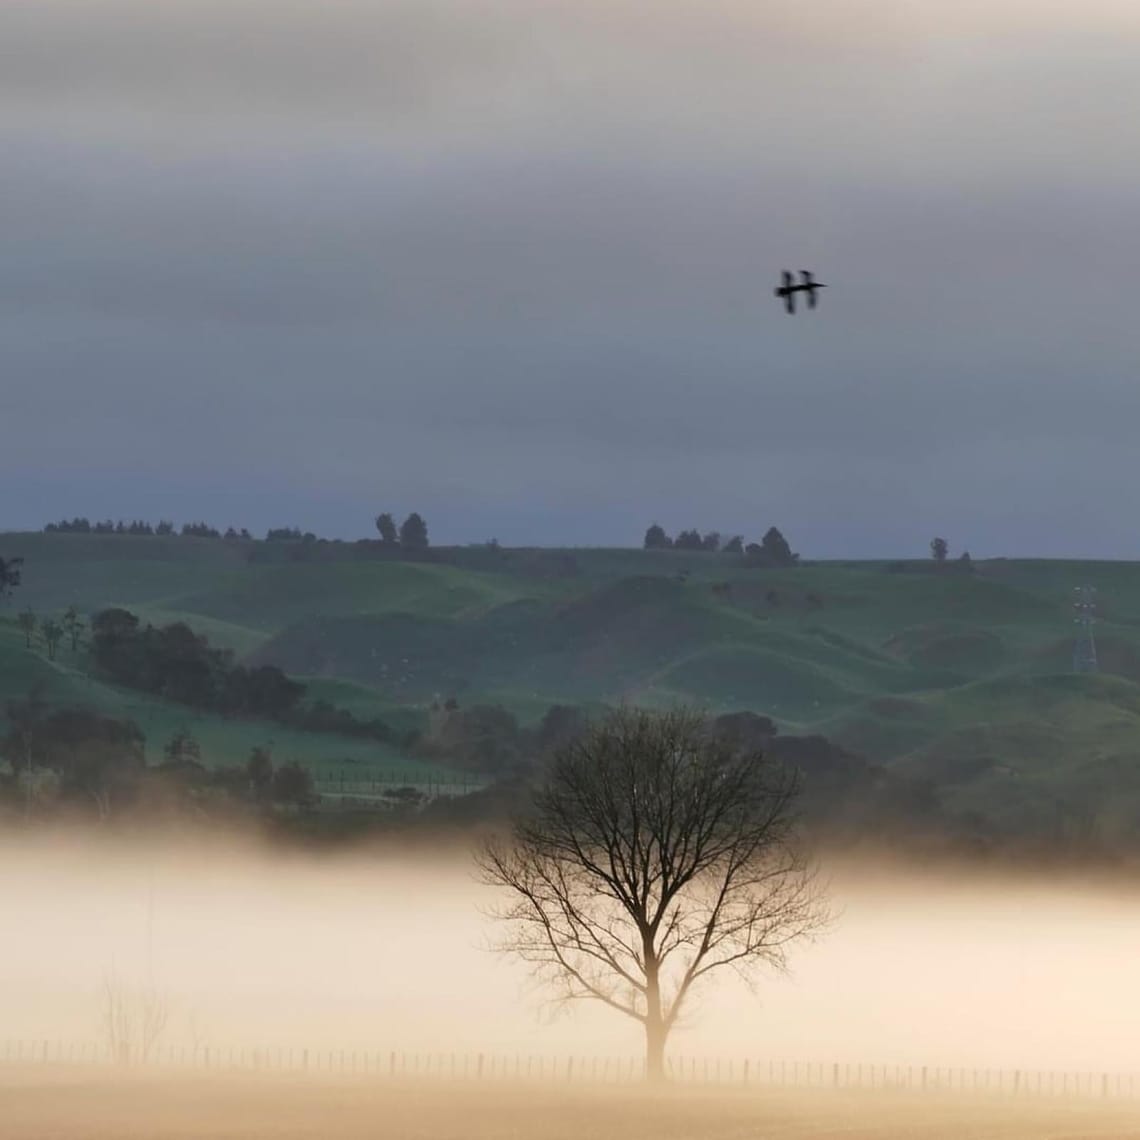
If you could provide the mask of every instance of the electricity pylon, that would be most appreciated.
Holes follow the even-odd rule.
[[[1074,608],[1077,614],[1074,620],[1079,628],[1074,644],[1073,657],[1073,668],[1076,673],[1093,673],[1098,671],[1098,666],[1095,642],[1092,628],[1096,621],[1096,588],[1085,586],[1074,588]]]

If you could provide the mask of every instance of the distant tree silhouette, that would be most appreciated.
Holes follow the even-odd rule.
[[[246,765],[246,772],[249,778],[250,788],[255,797],[260,800],[269,798],[271,792],[274,775],[274,767],[270,750],[265,747],[258,746],[253,748]]]
[[[365,721],[322,700],[309,707],[300,707],[307,686],[288,677],[280,668],[270,665],[248,666],[234,664],[232,651],[212,648],[207,639],[180,622],[157,628],[149,625],[141,628],[137,617],[124,609],[100,611],[92,620],[91,657],[98,673],[118,684],[151,693],[180,704],[229,716],[271,719],[305,731],[327,732],[367,739],[388,740],[391,730],[378,718]]]
[[[701,548],[706,551],[712,552],[716,552],[720,549],[721,543],[721,537],[719,532],[713,531],[703,536],[701,542]]]
[[[32,637],[37,627],[37,619],[34,612],[29,609],[19,613],[17,620],[19,627],[25,635],[26,646],[27,650],[32,648]]]
[[[273,801],[291,806],[304,807],[310,805],[315,799],[313,780],[308,770],[296,762],[290,762],[278,768],[273,774],[271,788]]]
[[[92,529],[89,519],[77,517],[71,520],[64,519],[57,523],[49,523],[44,528],[44,533],[89,533]]]
[[[762,553],[765,561],[774,566],[792,566],[798,559],[798,555],[794,554],[785,538],[777,528],[773,526],[765,534],[761,542]]]
[[[49,619],[42,624],[41,633],[48,655],[49,660],[54,660],[57,648],[64,635],[63,627],[53,619]]]
[[[201,763],[201,750],[198,741],[187,729],[181,727],[162,749],[167,763],[175,764],[196,763]]]
[[[43,697],[43,685],[42,681],[32,686],[26,698],[7,701],[4,709],[8,727],[7,734],[0,743],[0,754],[16,773],[33,770],[43,759],[41,730],[47,711],[47,704]],[[27,786],[29,796],[31,792],[31,781]]]
[[[698,551],[703,549],[702,539],[697,529],[683,530],[678,534],[674,542],[674,547],[679,550]]]
[[[375,520],[375,526],[383,542],[388,545],[397,545],[400,539],[399,531],[393,517],[390,513],[381,513]]]
[[[167,520],[161,520],[157,525],[155,529],[155,533],[161,536],[172,535],[174,532],[174,522]]]
[[[400,544],[407,549],[425,549],[429,544],[427,527],[423,518],[417,513],[413,511],[405,520],[400,529]]]
[[[672,546],[672,541],[661,526],[655,523],[647,529],[644,537],[643,548],[648,550],[653,549],[666,549]]]
[[[589,720],[584,710],[575,706],[552,705],[544,715],[539,725],[536,736],[540,751],[547,753],[565,746],[583,737],[589,729]]]
[[[10,703],[7,708],[9,733],[0,746],[0,752],[16,772],[46,768],[58,776],[60,793],[63,798],[96,804],[101,818],[106,818],[114,804],[125,799],[145,766],[143,734],[133,722],[112,720],[84,708],[59,709],[49,714],[38,690],[27,701]],[[30,800],[32,783],[29,779],[27,784]]]
[[[930,543],[931,556],[936,562],[940,564],[946,561],[948,554],[948,543],[944,538],[936,537]]]
[[[70,640],[72,653],[77,650],[79,640],[85,627],[75,606],[73,605],[68,608],[63,617],[62,625]]]
[[[740,555],[744,552],[743,541],[743,537],[739,535],[733,535],[725,544],[723,548],[723,553]]]
[[[501,774],[517,767],[522,759],[520,730],[514,715],[500,706],[478,705],[469,708],[448,710],[449,714],[440,726],[437,740],[433,747],[454,766],[487,774]]]
[[[10,597],[13,590],[21,584],[21,569],[24,560],[21,556],[7,559],[0,558],[0,602]]]

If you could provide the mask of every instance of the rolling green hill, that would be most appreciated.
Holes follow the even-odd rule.
[[[779,570],[749,568],[738,556],[670,551],[442,549],[412,562],[368,544],[229,543],[207,538],[0,534],[0,555],[25,557],[24,577],[0,630],[0,699],[23,693],[34,678],[46,680],[53,700],[80,699],[139,721],[153,745],[181,725],[191,727],[211,753],[229,759],[272,737],[280,754],[318,765],[349,761],[383,766],[403,762],[385,746],[200,716],[93,681],[83,658],[62,650],[56,663],[25,647],[13,616],[25,606],[44,616],[74,605],[87,614],[119,604],[155,624],[181,620],[251,663],[272,663],[310,683],[314,695],[406,727],[418,724],[434,695],[455,696],[461,704],[500,703],[532,722],[552,703],[695,702],[714,712],[748,709],[770,715],[785,733],[820,732],[873,761],[932,780],[960,810],[1019,820],[1055,811],[1060,819],[1101,803],[1118,828],[1140,808],[1140,665],[1140,564],[995,560],[977,564],[972,575],[921,564],[820,563]],[[1103,621],[1097,631],[1103,672],[1094,677],[1071,674],[1072,588],[1083,583],[1098,587]]]

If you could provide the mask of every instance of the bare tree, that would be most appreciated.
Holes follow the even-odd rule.
[[[169,1017],[169,1007],[165,996],[151,985],[134,992],[123,985],[113,970],[104,976],[101,998],[101,1026],[104,1042],[114,1063],[125,1066],[135,1063],[145,1063],[150,1058],[166,1028]]]
[[[814,873],[794,844],[794,804],[799,786],[796,774],[713,733],[703,715],[683,709],[662,714],[622,709],[556,754],[527,816],[516,819],[509,838],[488,840],[477,858],[484,882],[507,890],[509,902],[491,913],[507,925],[499,948],[527,962],[540,980],[552,984],[559,1001],[597,1000],[644,1025],[647,1076],[662,1079],[666,1040],[695,987],[715,971],[729,967],[749,981],[756,966],[785,969],[788,945],[821,929],[828,916]]]

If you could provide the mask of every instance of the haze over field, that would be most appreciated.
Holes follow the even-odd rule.
[[[7,1039],[99,1042],[99,990],[111,969],[125,987],[152,985],[169,1001],[170,1021],[163,1045],[407,1052],[627,1058],[639,1054],[640,1029],[612,1013],[589,1005],[552,1024],[522,971],[485,950],[492,932],[479,911],[492,897],[474,882],[461,849],[433,861],[416,854],[303,862],[193,839],[190,846],[122,847],[56,839],[5,845],[0,908],[20,919],[6,930],[0,995]],[[1114,1072],[1135,1069],[1134,1034],[1140,1003],[1132,978],[1140,920],[1140,894],[1078,880],[987,878],[949,872],[906,874],[851,864],[829,867],[840,920],[824,940],[795,954],[791,978],[764,977],[754,995],[723,980],[704,995],[669,1048],[673,1057],[962,1066]]]
[[[11,0],[0,7],[0,138],[8,170],[0,229],[0,366],[11,379],[0,402],[0,477],[22,488],[4,524],[28,528],[63,514],[197,517],[204,506],[252,528],[288,524],[351,536],[366,530],[377,494],[424,511],[447,541],[630,543],[654,514],[672,528],[700,518],[730,534],[761,516],[793,530],[810,556],[895,556],[922,548],[934,530],[980,554],[1131,557],[1137,336],[1129,292],[1140,243],[1132,218],[1140,161],[1132,142],[1140,16],[1125,0],[1080,3],[821,0],[811,4],[623,0],[532,5],[515,0],[291,3],[263,0]],[[817,320],[786,320],[769,295],[778,269],[804,265],[833,284]]]
[[[0,0],[0,483],[0,1047],[0,1137],[471,1140],[784,1140],[1140,1137],[1140,986],[1140,555],[1135,521],[1140,163],[1140,2],[1125,0]],[[818,305],[789,316],[773,292],[784,270],[827,285]]]

